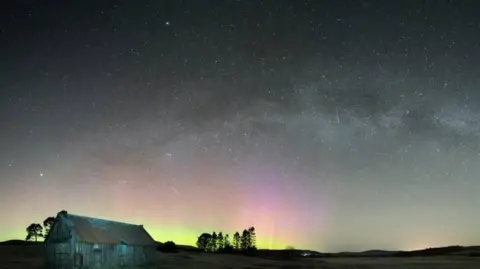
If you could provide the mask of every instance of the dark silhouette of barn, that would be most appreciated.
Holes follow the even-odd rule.
[[[69,214],[65,210],[57,214],[56,220],[45,240],[48,268],[80,268],[84,267],[93,268],[101,268],[144,265],[153,262],[157,254],[156,249],[157,244],[144,228],[142,225],[136,225],[101,219]]]

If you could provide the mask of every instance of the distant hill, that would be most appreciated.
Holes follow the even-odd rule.
[[[293,256],[314,257],[334,258],[337,257],[404,257],[416,257],[439,256],[451,255],[458,256],[463,256],[480,257],[480,246],[448,246],[446,247],[428,248],[426,249],[410,251],[399,251],[377,250],[369,250],[361,252],[349,252],[327,253],[322,253],[314,251],[306,250],[293,250],[292,252]]]
[[[456,253],[452,253],[452,255],[464,255],[480,257],[480,246],[469,246],[467,247],[463,247],[463,249]]]
[[[451,255],[462,256],[480,256],[480,246],[446,246],[448,247],[426,248],[428,249],[409,251],[400,251],[393,254],[394,257],[408,257],[431,256]]]
[[[40,245],[44,242],[34,242],[22,240],[7,240],[9,241],[0,242],[0,246],[11,246],[28,245]]]
[[[348,252],[330,253],[326,254],[329,255],[345,257],[386,257],[391,256],[397,253],[398,251],[377,250],[366,250],[368,251],[358,252]]]
[[[367,250],[369,251],[360,252],[359,254],[363,256],[377,256],[375,257],[384,256],[389,256],[399,251],[395,251],[379,250]]]
[[[331,253],[327,253],[322,256],[327,257],[416,257],[439,256],[451,255],[460,256],[480,256],[480,246],[447,246],[445,247],[429,248],[425,249],[409,251],[395,251],[375,250],[371,250],[360,252],[349,252]]]

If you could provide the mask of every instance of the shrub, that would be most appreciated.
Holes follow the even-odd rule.
[[[170,253],[174,253],[178,252],[178,248],[176,244],[172,241],[168,241],[164,243],[160,245],[159,245],[157,249],[162,252]]]

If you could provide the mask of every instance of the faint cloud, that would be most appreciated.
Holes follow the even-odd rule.
[[[435,113],[435,118],[438,124],[443,127],[452,130],[457,133],[463,135],[480,134],[480,121],[478,120],[480,117],[480,113],[472,111],[468,106],[461,106],[457,104],[448,104]]]

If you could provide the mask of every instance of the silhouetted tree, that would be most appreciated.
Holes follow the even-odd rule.
[[[223,242],[224,247],[229,247],[229,246],[231,247],[230,239],[229,238],[229,234],[225,234],[224,239],[224,244]]]
[[[224,253],[233,253],[234,251],[234,249],[231,244],[229,239],[229,235],[227,234],[225,234],[224,237],[223,249],[219,252]]]
[[[236,232],[235,233],[233,237],[233,248],[238,251],[239,249],[240,251],[241,243],[241,237],[238,231]]]
[[[196,244],[198,248],[204,250],[205,252],[209,251],[209,247],[212,236],[213,235],[206,233],[202,233],[198,238]]]
[[[43,232],[42,234],[43,228],[40,224],[36,223],[31,223],[26,229],[27,235],[26,237],[26,241],[29,241],[33,239],[36,241],[34,242],[38,242],[38,237],[43,237]]]
[[[174,253],[178,252],[178,248],[176,244],[172,241],[168,241],[160,245],[157,249],[161,251],[161,252]]]
[[[219,232],[217,236],[217,248],[220,252],[221,251],[223,250],[225,245],[224,244],[224,237],[222,232]]]
[[[45,237],[46,237],[53,226],[53,223],[54,225],[56,219],[54,218],[56,217],[47,217],[43,222],[43,226],[45,231],[44,232]]]
[[[256,249],[256,236],[255,229],[253,226],[248,229],[248,248],[251,249]]]
[[[242,232],[241,238],[240,247],[242,251],[246,251],[248,249],[249,243],[249,234],[247,230],[245,228]]]
[[[217,232],[213,232],[210,240],[209,249],[210,252],[216,252],[217,250],[217,243],[218,237],[216,233]]]

